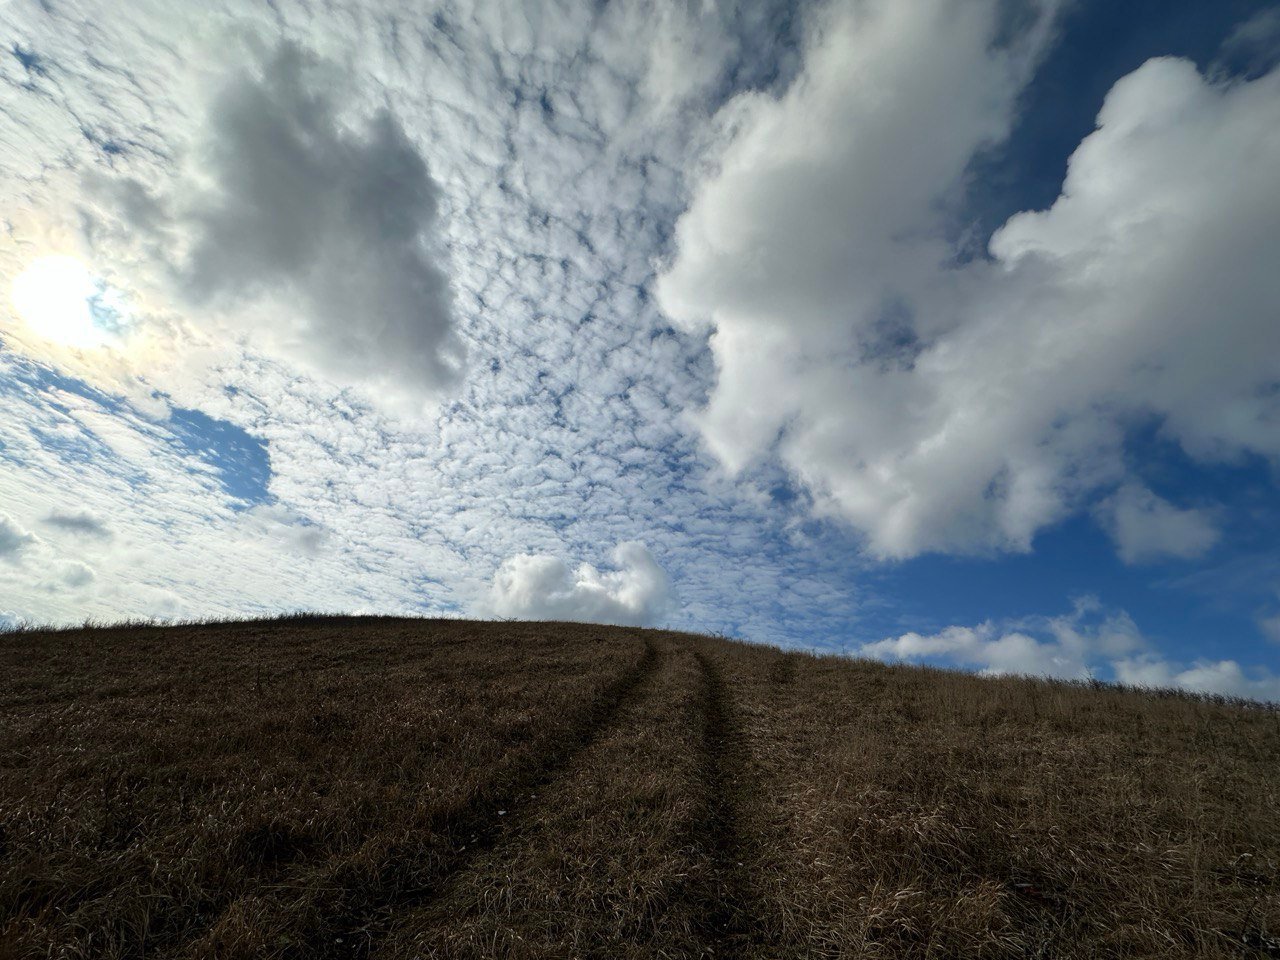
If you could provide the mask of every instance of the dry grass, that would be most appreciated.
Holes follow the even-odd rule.
[[[792,654],[704,637],[581,625],[316,618],[257,623],[14,634],[0,638],[0,957],[95,957],[1260,957],[1280,954],[1280,713],[1244,705],[1024,680],[997,680]]]

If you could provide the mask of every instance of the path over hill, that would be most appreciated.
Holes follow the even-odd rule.
[[[698,636],[587,625],[317,618],[250,623],[17,634],[0,637],[0,958],[825,957],[1259,957],[1280,955],[1280,713],[1190,698],[972,676],[813,657]]]

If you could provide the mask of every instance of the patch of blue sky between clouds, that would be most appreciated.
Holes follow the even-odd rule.
[[[194,465],[211,471],[238,510],[272,502],[269,487],[271,478],[270,457],[266,443],[232,422],[215,418],[198,410],[171,406],[169,419],[152,424],[158,435]],[[89,383],[8,352],[5,356],[6,376],[0,378],[0,395],[28,391],[43,395],[49,407],[66,412],[68,408],[56,398],[60,392],[78,397],[108,416],[118,417],[127,413],[128,401],[100,390]],[[58,434],[32,426],[27,427],[47,450],[72,463],[114,459],[111,447],[87,428],[74,435]],[[139,487],[146,487],[146,474],[119,463],[120,471]],[[0,446],[0,459],[4,458],[4,449]]]
[[[198,410],[173,408],[167,425],[172,432],[173,441],[179,445],[190,455],[200,459],[215,469],[225,491],[245,508],[271,502],[269,487],[271,476],[270,456],[265,442],[233,423],[216,419]]]

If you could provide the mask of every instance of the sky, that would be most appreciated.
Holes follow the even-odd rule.
[[[806,3],[297,0],[0,0],[0,624],[249,616],[297,610],[585,620],[700,630],[800,648],[979,671],[1111,680],[1280,701],[1280,6],[1255,0],[834,0]]]

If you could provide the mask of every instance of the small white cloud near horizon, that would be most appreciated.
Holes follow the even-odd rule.
[[[1009,674],[1074,679],[1091,677],[1099,658],[1123,656],[1146,650],[1147,645],[1135,623],[1124,611],[1104,613],[1097,601],[1087,597],[1076,602],[1071,614],[1055,617],[1038,617],[1004,623],[989,621],[970,627],[953,625],[929,636],[914,632],[864,644],[857,651],[861,656],[888,662],[918,662],[929,660],[993,675]]]
[[[859,656],[889,663],[922,663],[974,670],[987,676],[1014,675],[1070,679],[1107,679],[1127,685],[1231,696],[1280,703],[1280,676],[1263,667],[1242,667],[1237,661],[1201,659],[1188,666],[1159,657],[1131,617],[1124,611],[1106,612],[1094,598],[1078,599],[1071,613],[1056,617],[1035,617],[1001,623],[986,621],[975,626],[952,625],[932,634],[909,633],[863,644],[854,652]]]
[[[1218,542],[1221,533],[1205,510],[1178,508],[1140,484],[1128,482],[1099,506],[1099,518],[1116,545],[1117,553],[1126,564],[1135,564],[1167,558],[1189,559],[1203,555]]]
[[[1267,702],[1280,702],[1280,677],[1261,667],[1246,669],[1234,660],[1199,660],[1189,667],[1181,667],[1156,657],[1140,657],[1117,661],[1112,664],[1116,680],[1127,685],[1154,688],[1178,689],[1190,692],[1219,694]]]
[[[612,559],[616,569],[603,571],[585,562],[574,571],[560,558],[545,554],[522,554],[506,559],[495,574],[491,589],[491,606],[495,614],[517,618],[585,621],[634,626],[652,625],[669,608],[672,598],[670,579],[643,543],[631,541],[619,544],[613,552]]]

